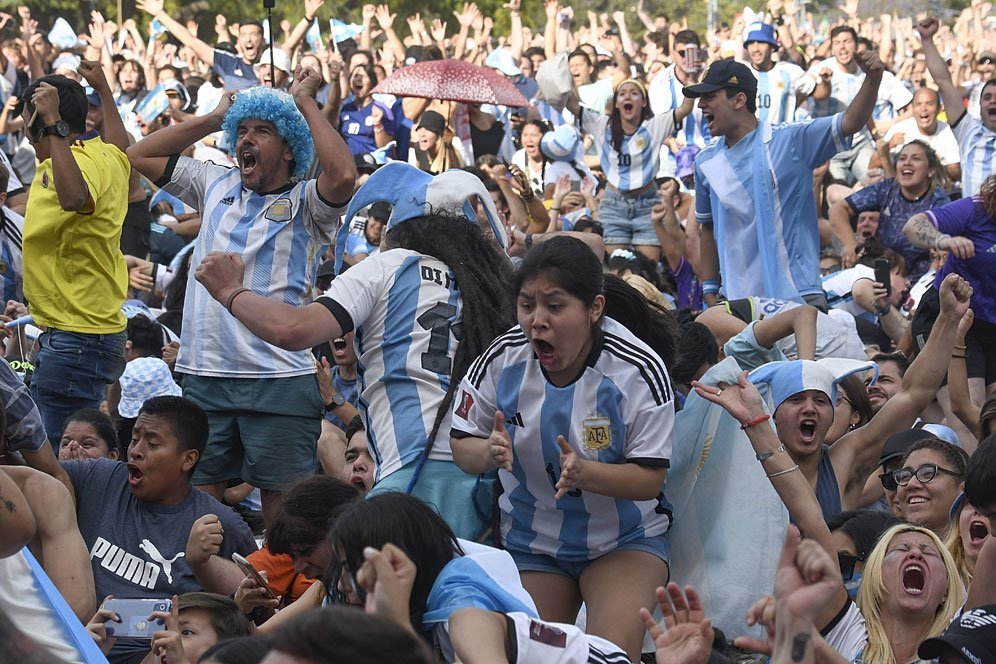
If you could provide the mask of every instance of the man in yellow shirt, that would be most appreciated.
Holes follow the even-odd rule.
[[[127,292],[127,270],[119,245],[127,203],[130,166],[124,153],[129,143],[119,114],[106,114],[103,129],[105,141],[95,132],[86,132],[88,104],[83,86],[65,76],[51,75],[35,81],[25,90],[23,116],[27,134],[40,160],[30,191],[23,233],[24,291],[35,323],[46,330],[41,337],[31,387],[32,396],[40,410],[49,439],[58,441],[64,420],[78,408],[98,406],[105,397],[106,384],[116,381],[123,369],[126,319],[121,310]],[[108,108],[115,108],[111,90],[98,63],[83,61],[78,70]]]

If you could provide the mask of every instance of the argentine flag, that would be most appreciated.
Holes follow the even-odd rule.
[[[348,24],[336,19],[330,19],[330,27],[335,42],[340,43],[361,34],[365,30],[364,26],[356,24]]]

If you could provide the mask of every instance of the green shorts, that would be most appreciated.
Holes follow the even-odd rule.
[[[489,527],[488,517],[491,506],[491,494],[495,479],[489,478],[478,482],[478,476],[464,473],[452,462],[429,459],[424,466],[412,494],[433,508],[450,526],[457,537],[473,541],[480,541],[480,537]],[[418,464],[416,460],[380,481],[368,492],[367,497],[391,491],[404,492],[407,488]]]
[[[314,375],[270,379],[220,378],[185,375],[183,379],[183,395],[199,404],[207,412],[210,428],[208,444],[194,472],[193,484],[202,485],[241,480],[261,489],[282,490],[295,480],[315,472],[317,440],[320,434],[323,409],[317,381]]]

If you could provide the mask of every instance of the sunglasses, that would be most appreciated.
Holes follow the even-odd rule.
[[[852,579],[854,575],[855,564],[860,561],[864,561],[865,557],[839,552],[837,554],[839,567],[844,581],[848,581]]]
[[[881,474],[878,476],[884,488],[890,491],[896,491],[899,486],[906,486],[914,476],[922,484],[930,483],[939,473],[941,473],[961,478],[962,474],[946,469],[935,464],[925,464],[915,469],[907,467],[898,469],[894,471]]]

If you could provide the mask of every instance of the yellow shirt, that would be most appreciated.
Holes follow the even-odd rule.
[[[128,201],[130,164],[125,154],[115,146],[103,142],[98,136],[88,134],[73,142],[71,149],[87,185],[91,201],[84,212],[64,211],[59,203],[51,157],[38,166],[30,191],[25,216],[23,239],[24,292],[36,324],[67,331],[91,334],[109,334],[124,331],[127,321],[120,309],[125,299],[128,280],[127,269],[120,247],[120,239]]]

